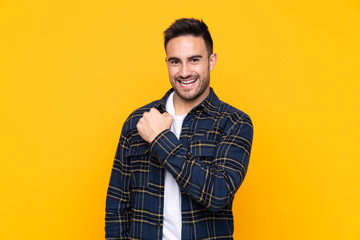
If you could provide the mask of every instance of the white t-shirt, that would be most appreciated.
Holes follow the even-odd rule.
[[[163,222],[163,240],[172,240],[181,239],[182,216],[181,211],[181,196],[179,187],[173,176],[166,169],[165,171],[164,196]],[[173,102],[174,91],[169,96],[166,105],[166,110],[174,119],[170,130],[175,134],[178,139],[179,139],[182,129],[182,125],[186,115],[176,117]]]

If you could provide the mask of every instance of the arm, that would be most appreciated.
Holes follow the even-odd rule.
[[[130,224],[130,217],[131,212],[130,203],[130,192],[129,188],[130,176],[130,167],[127,161],[126,155],[127,157],[128,144],[127,140],[123,133],[122,133],[119,141],[111,174],[110,181],[107,193],[106,208],[105,227],[106,239],[128,239],[129,237],[128,233]]]
[[[212,211],[216,211],[220,210],[230,202],[244,179],[248,166],[252,140],[253,134],[253,130],[251,120],[247,116],[243,118],[239,117],[233,125],[225,134],[218,143],[200,142],[198,147],[203,151],[213,148],[215,152],[211,165],[204,164],[199,158],[195,156],[187,149],[183,147],[181,143],[170,130],[164,130],[151,142],[150,151],[155,154],[161,163],[174,177],[182,189],[189,194],[193,199]]]

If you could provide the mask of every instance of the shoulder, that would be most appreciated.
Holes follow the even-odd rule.
[[[249,115],[241,110],[237,108],[236,108],[229,104],[222,101],[219,101],[218,114],[218,119],[223,122],[224,130],[226,132],[230,130],[230,129],[246,127],[247,128],[253,129],[253,126],[252,121]]]
[[[220,125],[220,126],[225,127],[224,125],[228,125],[226,128],[231,127],[234,125],[243,124],[247,124],[252,127],[252,122],[250,116],[241,110],[219,99],[214,90],[211,87],[209,96],[205,105],[207,107],[205,107],[213,118],[214,116]],[[225,130],[225,128],[222,129]]]

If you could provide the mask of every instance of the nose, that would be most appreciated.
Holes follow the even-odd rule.
[[[185,78],[187,78],[191,76],[191,68],[187,63],[183,63],[185,64],[182,64],[180,72],[180,77]]]

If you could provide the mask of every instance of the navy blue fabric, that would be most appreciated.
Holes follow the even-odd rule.
[[[143,113],[153,108],[157,108],[161,113],[165,112],[166,99],[174,89],[170,89],[163,98],[136,110],[128,117],[124,124],[116,152],[107,195],[105,225],[106,239],[162,239],[164,186],[164,169],[168,170],[174,177],[180,187],[182,202],[182,239],[232,239],[234,227],[232,209],[232,204],[234,196],[244,179],[248,167],[253,135],[253,129],[251,119],[243,112],[219,100],[212,88],[206,99],[188,113],[183,123],[181,135],[179,139],[169,130],[165,130],[156,137],[151,144],[144,141],[138,133],[136,126]]]

